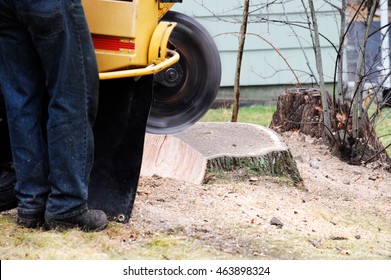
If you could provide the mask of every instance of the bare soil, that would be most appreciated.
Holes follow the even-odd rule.
[[[351,166],[333,156],[329,149],[317,140],[296,132],[288,132],[281,135],[282,140],[287,144],[296,161],[307,191],[296,189],[288,179],[262,176],[240,176],[236,174],[221,174],[212,178],[208,184],[196,185],[154,176],[141,179],[135,206],[130,224],[122,225],[134,233],[130,238],[132,243],[145,243],[145,239],[153,239],[155,247],[166,247],[161,254],[153,257],[164,258],[182,258],[295,259],[391,259],[391,174],[377,164],[369,166]]]

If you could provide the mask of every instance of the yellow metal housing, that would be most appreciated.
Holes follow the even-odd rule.
[[[175,3],[159,3],[159,11],[158,16],[160,20],[168,11],[174,4]]]
[[[148,60],[149,58],[149,64],[157,64],[165,60],[165,59],[167,55],[167,47],[168,41],[172,31],[176,25],[176,23],[172,22],[167,22],[161,21],[163,22],[160,22],[155,30],[150,42],[149,53]]]
[[[158,23],[159,19],[172,7],[173,3],[161,3],[155,0],[141,0],[125,1],[103,0],[82,0],[84,9],[90,30],[94,42],[99,71],[100,73],[127,70],[141,69],[154,64],[156,65],[166,60],[168,39],[176,23]],[[168,68],[177,57],[171,53]],[[141,71],[138,73],[149,73],[149,71]],[[130,73],[135,73],[135,71],[127,71]]]
[[[120,37],[135,38],[136,36],[136,31],[137,1],[123,1],[101,0],[82,0],[84,10],[88,23],[90,31],[93,35],[96,34]],[[149,1],[140,1],[144,3]]]

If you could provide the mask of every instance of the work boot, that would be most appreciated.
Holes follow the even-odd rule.
[[[73,228],[79,228],[84,231],[89,232],[95,232],[100,231],[106,228],[108,223],[108,220],[106,215],[103,211],[99,210],[87,210],[82,213],[76,216],[63,219],[49,219],[45,217],[47,229],[55,229],[59,231],[62,231]]]
[[[23,214],[19,212],[18,211],[17,223],[22,226],[28,228],[39,228],[43,226],[45,222],[44,217],[44,213],[27,214]]]

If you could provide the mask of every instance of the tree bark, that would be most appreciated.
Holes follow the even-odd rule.
[[[299,89],[293,88],[291,89],[287,89],[283,94],[278,97],[277,105],[277,109],[273,116],[273,117],[270,127],[275,130],[280,132],[291,131],[299,131],[307,135],[318,138],[323,136],[324,132],[324,125],[322,124],[323,116],[321,94],[319,90],[314,88],[306,89]]]
[[[328,137],[331,137],[330,133],[331,129],[331,122],[329,110],[329,102],[328,97],[327,99],[328,94],[325,89],[324,80],[323,68],[322,61],[321,50],[319,36],[319,30],[317,22],[313,0],[309,0],[309,5],[311,13],[312,22],[313,28],[313,43],[315,54],[316,64],[318,72],[319,78],[319,83],[322,102],[323,116],[323,122],[326,128],[325,132]]]
[[[273,152],[263,155],[243,157],[239,157],[225,156],[208,159],[207,165],[207,169],[209,172],[222,171],[238,172],[239,170],[243,174],[251,174],[275,176],[285,176],[290,179],[295,187],[306,190],[296,164],[290,151],[286,150],[287,151],[279,151]]]
[[[344,92],[343,88],[343,84],[344,62],[344,57],[345,45],[346,31],[345,33],[346,27],[346,6],[347,8],[346,0],[342,0],[342,5],[340,12],[341,17],[340,34],[340,46],[338,56],[338,62],[337,60],[338,66],[337,74],[338,76],[338,91],[341,96],[342,96],[342,100],[339,101],[341,101],[345,100],[345,96],[343,96]],[[334,96],[334,103],[336,98]]]
[[[240,99],[240,78],[241,66],[243,55],[246,35],[247,31],[247,27],[249,11],[249,0],[245,0],[244,4],[243,13],[243,19],[242,21],[241,28],[239,36],[239,46],[237,58],[236,67],[234,86],[234,98],[233,109],[232,113],[231,122],[237,122],[238,118],[239,107]]]
[[[363,116],[362,111],[362,94],[366,78],[365,69],[365,54],[366,46],[369,36],[370,30],[376,10],[377,5],[379,0],[375,0],[376,5],[372,5],[372,1],[367,2],[368,13],[366,21],[366,27],[365,31],[363,35],[362,42],[360,46],[360,50],[358,55],[356,72],[355,81],[354,94],[352,107],[353,119],[353,138],[357,139],[362,129],[361,124]]]

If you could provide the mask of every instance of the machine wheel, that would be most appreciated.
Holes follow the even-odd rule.
[[[221,78],[221,63],[219,53],[213,39],[208,32],[202,25],[192,18],[181,13],[169,11],[161,20],[178,22],[172,33],[169,40],[170,44],[169,48],[174,49],[179,53],[181,57],[178,63],[167,69],[155,75],[154,82],[154,92],[151,110],[147,125],[147,132],[157,134],[165,134],[176,133],[184,130],[199,120],[208,110],[216,98],[220,84]]]

